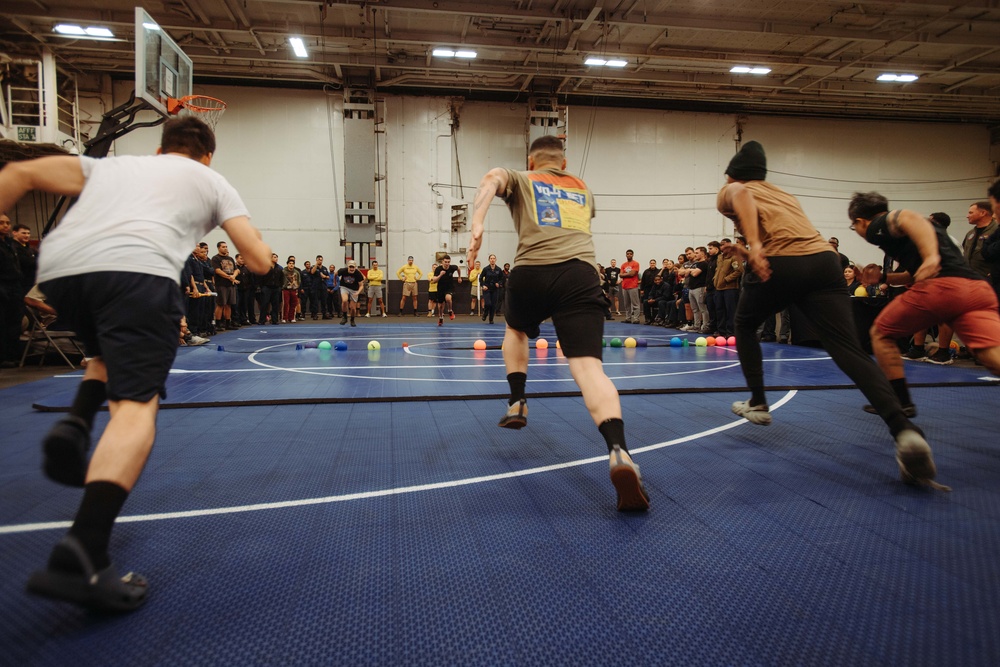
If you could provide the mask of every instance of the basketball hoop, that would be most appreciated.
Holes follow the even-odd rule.
[[[223,101],[213,97],[202,95],[189,95],[178,100],[168,99],[168,112],[175,115],[185,109],[206,123],[214,131],[219,120],[227,108],[227,104]]]

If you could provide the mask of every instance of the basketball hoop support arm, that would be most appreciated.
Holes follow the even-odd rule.
[[[137,100],[134,91],[130,95],[128,101],[104,114],[96,136],[84,143],[85,149],[83,155],[96,158],[102,158],[107,156],[114,141],[136,129],[154,127],[164,123],[167,118],[161,115],[156,120],[140,123],[134,123],[137,113],[146,110],[157,111],[146,100],[141,98]],[[55,205],[43,231],[43,236],[47,235],[54,226],[62,211],[68,202],[72,205],[70,198],[64,196],[59,198]]]

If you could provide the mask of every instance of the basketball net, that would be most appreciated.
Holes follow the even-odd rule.
[[[167,108],[169,114],[178,115],[182,110],[186,110],[188,114],[196,116],[207,124],[214,131],[219,120],[227,108],[227,104],[223,101],[213,97],[202,95],[190,95],[177,100],[169,98]]]

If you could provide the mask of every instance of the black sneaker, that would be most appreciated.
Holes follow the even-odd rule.
[[[925,359],[927,362],[938,365],[949,365],[953,364],[953,360],[949,351],[939,349],[934,354],[928,355]]]
[[[340,323],[340,325],[346,325],[348,321],[348,319],[347,315],[344,315],[341,320]]]
[[[85,484],[86,471],[88,466],[87,453],[90,447],[90,429],[82,418],[70,415],[56,422],[43,439],[43,471],[48,478],[63,485],[82,488]]]
[[[923,347],[917,347],[911,345],[908,350],[903,356],[902,358],[906,359],[915,360],[924,360],[927,356],[926,349]]]
[[[352,327],[356,327],[355,319],[352,317],[350,320],[350,326]]]
[[[915,418],[917,415],[917,411],[914,404],[902,405],[903,414],[908,418]],[[870,414],[878,414],[876,409],[871,404],[865,404],[863,407],[863,411]]]

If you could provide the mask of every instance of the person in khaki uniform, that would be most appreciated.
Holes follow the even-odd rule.
[[[896,456],[903,480],[932,486],[936,472],[930,448],[922,433],[904,414],[900,397],[869,356],[863,352],[855,330],[851,302],[846,290],[839,255],[812,225],[795,197],[765,181],[767,170],[764,149],[757,141],[750,141],[732,158],[725,172],[727,181],[716,197],[718,211],[733,221],[747,241],[748,249],[734,246],[747,263],[747,271],[736,311],[735,334],[739,359],[751,393],[750,400],[733,402],[732,411],[754,424],[767,425],[771,422],[765,395],[761,347],[755,332],[765,319],[795,304],[816,327],[822,344],[839,368],[853,380],[888,426],[896,444]]]
[[[511,394],[506,412],[498,426],[519,429],[527,424],[525,392],[529,354],[528,339],[539,336],[539,325],[550,316],[573,376],[582,393],[587,409],[607,443],[611,479],[617,493],[618,511],[642,511],[648,509],[649,500],[639,472],[626,447],[618,390],[603,371],[601,346],[606,300],[601,288],[591,230],[595,207],[592,193],[581,179],[565,171],[566,161],[562,140],[551,135],[536,139],[529,148],[528,171],[521,172],[500,168],[491,169],[482,179],[475,198],[471,237],[468,247],[468,263],[473,266],[482,241],[485,219],[491,201],[496,195],[508,204],[518,236],[518,248],[506,289],[506,329],[503,352]]]

